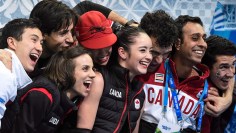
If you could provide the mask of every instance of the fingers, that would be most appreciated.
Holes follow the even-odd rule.
[[[214,87],[210,87],[210,89],[208,91],[208,97],[213,96],[217,96],[218,98],[219,94],[218,89],[217,89]]]
[[[214,90],[210,89],[208,91],[208,96],[219,96],[219,95],[218,91],[217,91],[213,89]]]
[[[230,102],[227,98],[223,97],[210,96],[208,97],[204,100],[206,102],[205,107],[205,109],[206,113],[212,116],[216,116],[215,117],[220,115],[222,113],[230,106],[231,102],[231,100]]]
[[[217,102],[220,97],[216,94],[218,94],[218,91],[217,93],[214,91],[210,91],[209,89],[209,93],[207,98],[203,100],[206,102],[213,102],[213,103]]]
[[[220,113],[217,113],[217,109],[214,105],[209,102],[206,102],[205,107],[205,111],[207,114],[211,116],[216,117],[220,115]]]

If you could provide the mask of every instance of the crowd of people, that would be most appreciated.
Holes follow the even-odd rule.
[[[36,4],[32,10],[29,18],[18,18],[9,22],[1,29],[0,46],[0,133],[7,133],[118,133],[159,133],[163,132],[200,133],[223,133],[233,115],[235,106],[234,82],[236,56],[236,45],[220,36],[207,36],[200,18],[187,15],[180,15],[175,19],[163,10],[158,10],[146,13],[138,24],[134,20],[129,21],[107,7],[88,1],[80,2],[72,9],[65,4],[55,0],[43,0]]]

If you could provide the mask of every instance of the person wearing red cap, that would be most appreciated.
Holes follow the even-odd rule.
[[[144,94],[141,89],[142,83],[132,80],[135,75],[146,73],[148,66],[152,59],[151,50],[152,52],[152,45],[150,37],[142,30],[140,28],[130,27],[125,28],[118,32],[120,40],[114,45],[115,51],[113,51],[113,57],[111,63],[107,64],[110,57],[112,46],[117,40],[116,35],[112,32],[111,25],[111,21],[106,18],[103,14],[97,11],[90,11],[80,16],[78,23],[75,28],[77,38],[80,45],[90,50],[97,68],[99,68],[99,72],[96,72],[96,76],[93,81],[90,94],[86,97],[80,105],[78,112],[77,128],[73,130],[76,132],[104,132],[102,133],[111,132],[129,132],[133,131],[140,114],[143,104],[144,98]],[[66,132],[66,128],[73,128],[73,121],[76,117],[72,114],[70,118],[68,117],[65,121],[64,127],[60,128]],[[100,126],[101,121],[107,121],[104,126]],[[111,117],[104,117],[103,113],[111,115]],[[101,111],[106,107],[108,111]],[[98,56],[99,55],[105,61],[102,61]],[[108,101],[109,104],[100,104]],[[111,108],[111,104],[115,106]],[[96,54],[100,52],[102,54]],[[116,105],[117,101],[119,104]]]
[[[82,46],[91,52],[95,67],[98,70],[103,66],[107,65],[108,61],[109,61],[112,50],[112,45],[117,41],[117,37],[113,32],[111,28],[112,21],[106,18],[101,12],[95,11],[90,11],[80,16],[77,24],[75,27],[75,34],[80,45]],[[77,129],[73,129],[77,132],[84,132],[88,129],[92,129],[94,123],[99,101],[101,97],[103,91],[104,83],[101,73],[97,71],[96,76],[93,80],[93,82],[91,86],[91,90],[88,96],[84,98],[83,102],[80,104],[80,108],[78,111],[78,120],[76,120],[76,113],[71,113],[71,117],[69,117],[63,122],[67,124],[64,124],[61,128],[62,132],[66,132],[71,127],[75,128],[75,124],[77,123]]]
[[[117,38],[115,34],[113,32],[111,27],[112,23],[112,21],[108,19],[101,13],[97,11],[90,11],[80,16],[79,20],[75,28],[75,31],[79,44],[88,49],[92,51],[94,61],[96,65],[105,65],[108,63],[112,49],[112,45],[116,42]]]
[[[142,89],[143,83],[139,81],[134,79],[135,76],[147,73],[147,68],[150,63],[152,59],[152,42],[150,38],[140,27],[122,27],[120,31],[117,32],[117,41],[113,48],[113,50],[110,61],[106,67],[103,67],[99,70],[102,74],[104,82],[104,86],[101,98],[99,102],[97,113],[92,131],[93,132],[103,133],[120,132],[124,133],[131,132],[135,131],[136,124],[139,119],[142,108],[144,103],[145,95]]]

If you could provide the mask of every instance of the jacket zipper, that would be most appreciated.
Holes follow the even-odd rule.
[[[128,93],[129,89],[127,81],[127,74],[126,76],[126,96],[124,110],[123,108],[122,114],[119,120],[119,122],[116,128],[113,133],[117,133],[117,131],[118,131],[120,127],[121,121],[123,117],[127,107],[127,104],[128,100],[127,102],[128,97]]]
[[[131,103],[131,105],[134,99],[134,97],[135,97],[142,92],[143,89],[142,89],[144,85],[144,83],[138,92],[137,92],[133,98],[132,97]],[[130,112],[128,110],[128,117],[129,125],[130,133],[133,133],[131,132],[132,130],[130,126],[130,119],[129,121],[130,117]]]

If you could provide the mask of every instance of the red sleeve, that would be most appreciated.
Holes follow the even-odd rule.
[[[20,110],[19,114],[16,119],[16,121],[13,127],[13,133],[23,133],[28,132],[26,133],[34,132],[36,131],[36,127],[38,126],[48,113],[51,106],[51,102],[48,96],[44,93],[40,91],[34,90],[35,91],[30,91],[25,97],[20,106]]]

